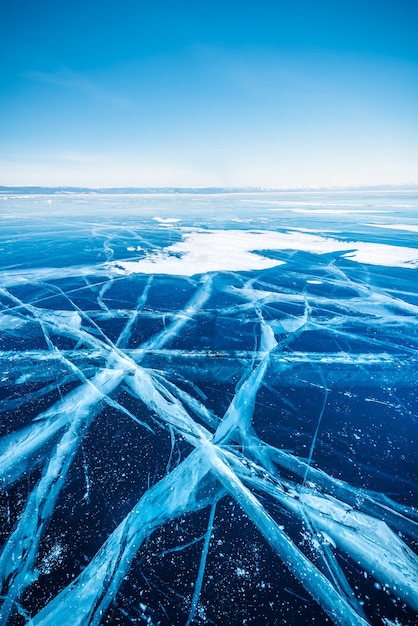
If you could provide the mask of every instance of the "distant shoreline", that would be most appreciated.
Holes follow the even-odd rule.
[[[111,187],[107,188],[101,187],[41,186],[0,186],[0,195],[8,194],[21,195],[31,194],[35,195],[80,194],[104,195],[108,194],[129,195],[164,194],[189,194],[193,195],[206,194],[263,193],[318,193],[331,192],[335,193],[344,192],[399,192],[418,191],[418,184],[408,184],[404,185],[360,186],[334,187],[307,187],[279,188],[253,187]]]

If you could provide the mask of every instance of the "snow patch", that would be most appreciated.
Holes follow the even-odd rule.
[[[175,243],[160,251],[150,253],[144,258],[137,261],[120,261],[116,264],[110,262],[109,267],[118,273],[134,273],[180,275],[189,276],[218,271],[247,271],[268,269],[286,263],[281,260],[269,258],[263,255],[263,251],[297,250],[315,254],[334,253],[341,252],[348,259],[355,262],[374,265],[414,268],[418,266],[418,250],[406,247],[356,241],[341,241],[334,238],[294,231],[282,232],[260,230],[256,231],[224,230],[196,230],[183,234],[183,240]]]

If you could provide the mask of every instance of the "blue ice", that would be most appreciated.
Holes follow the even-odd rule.
[[[334,235],[325,250],[300,249],[315,239],[295,238],[295,248],[280,250],[280,264],[267,263],[260,269],[228,269],[169,276],[169,258],[177,249],[176,268],[197,252],[190,247],[203,224],[195,224],[188,239],[183,240],[181,204],[177,206],[179,223],[170,214],[140,228],[128,212],[123,234],[113,226],[90,230],[101,244],[99,260],[87,266],[28,267],[26,271],[2,267],[0,328],[5,339],[0,361],[5,389],[2,411],[6,421],[0,441],[0,476],[5,530],[0,559],[1,599],[0,624],[23,623],[40,626],[68,623],[80,626],[106,624],[110,610],[121,605],[124,583],[160,531],[205,514],[208,520],[202,535],[170,550],[185,553],[191,545],[200,547],[192,587],[172,591],[184,600],[183,621],[186,625],[205,623],[204,610],[210,611],[206,586],[218,547],[215,538],[224,520],[220,512],[226,502],[234,502],[273,562],[287,569],[295,584],[294,597],[302,594],[336,625],[373,625],[378,619],[362,585],[373,580],[373,603],[383,602],[379,620],[398,618],[387,611],[389,597],[401,621],[418,612],[418,515],[415,500],[380,488],[413,447],[401,451],[406,435],[396,433],[395,420],[409,420],[411,436],[416,424],[416,402],[412,396],[417,366],[417,302],[411,280],[416,270],[410,241],[398,269],[398,284],[388,283],[372,269],[379,264],[345,256],[352,238]],[[49,580],[41,564],[64,510],[82,526],[89,524],[88,507],[108,482],[119,481],[129,472],[133,488],[126,500],[118,492],[101,546],[65,579],[54,571],[54,596],[35,591]],[[93,437],[102,437],[107,419],[108,446],[116,456],[107,476],[98,478],[100,460],[89,456]],[[149,591],[145,574],[135,582],[139,594],[123,605],[127,623],[148,609],[141,594]],[[156,264],[152,276],[125,265],[138,250],[149,249],[148,264]],[[252,223],[239,238],[239,263],[246,262]],[[390,467],[367,464],[378,444]],[[415,476],[395,476],[389,485],[416,487]],[[384,420],[393,420],[393,450],[383,439]],[[345,416],[342,429],[333,431],[329,416]],[[155,476],[139,476],[148,457]],[[169,608],[160,610],[156,599],[154,609],[170,623]],[[371,254],[365,235],[359,254]],[[266,222],[272,218],[255,198]],[[138,455],[127,463],[126,447]],[[276,593],[278,605],[291,596]],[[158,273],[158,258],[163,259],[164,275]],[[173,232],[183,244],[173,248]],[[110,486],[102,501],[111,503]],[[74,527],[74,538],[86,528]],[[164,455],[159,465],[152,456]]]

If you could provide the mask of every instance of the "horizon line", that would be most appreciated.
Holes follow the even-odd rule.
[[[99,186],[92,187],[86,186],[58,185],[0,185],[0,193],[68,193],[89,193],[104,194],[108,193],[131,194],[164,193],[171,194],[192,193],[196,194],[203,193],[249,193],[290,192],[363,191],[418,191],[418,183],[406,183],[404,184],[369,185],[325,186],[276,187],[256,186],[204,186],[200,187],[190,186],[114,186],[107,187]]]

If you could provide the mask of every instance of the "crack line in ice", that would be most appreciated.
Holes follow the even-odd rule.
[[[186,626],[190,626],[190,625],[194,618],[198,603],[202,587],[205,572],[206,562],[213,530],[213,526],[216,507],[216,500],[211,508],[207,531],[201,557],[197,579],[195,584],[194,591],[189,614],[186,624]]]

